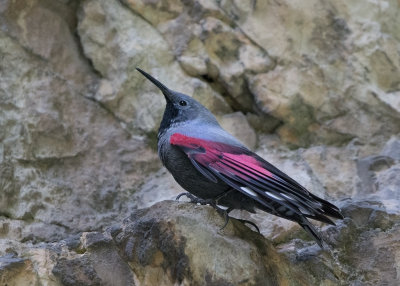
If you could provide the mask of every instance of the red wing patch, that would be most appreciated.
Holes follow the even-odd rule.
[[[287,219],[297,222],[316,239],[320,246],[322,245],[321,238],[307,218],[315,219],[330,224],[335,224],[326,216],[331,216],[337,218],[343,218],[338,208],[326,201],[310,193],[303,187],[295,181],[272,165],[248,149],[219,142],[212,141],[186,136],[182,134],[176,133],[170,137],[170,144],[179,147],[189,158],[195,168],[208,179],[213,182],[218,184],[218,179],[248,197],[261,204],[263,210]]]
[[[176,133],[170,137],[170,143],[175,146],[180,147],[187,155],[198,170],[209,179],[215,182],[217,177],[229,185],[245,195],[249,196],[263,205],[267,208],[271,209],[271,205],[278,206],[276,205],[284,206],[285,212],[299,215],[303,215],[326,222],[332,223],[325,215],[341,218],[340,210],[336,207],[328,202],[311,194],[295,181],[260,157],[246,148],[230,145],[225,143],[217,142],[186,136],[182,134]],[[287,217],[285,213],[280,216]]]
[[[201,164],[208,164],[217,163],[221,160],[226,160],[226,163],[231,165],[235,162],[241,165],[245,173],[250,169],[266,176],[273,177],[272,173],[261,166],[260,162],[257,161],[257,159],[249,155],[243,154],[240,153],[247,152],[249,151],[240,147],[234,146],[219,142],[215,142],[192,137],[189,137],[178,133],[174,133],[170,138],[170,144],[178,146],[188,149],[199,150],[199,149],[203,150],[202,155],[200,156],[195,156],[199,159]]]

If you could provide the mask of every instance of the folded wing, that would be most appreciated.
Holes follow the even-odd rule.
[[[193,137],[189,137],[179,133],[175,133],[170,138],[170,143],[185,152],[197,170],[210,180],[216,182],[218,178],[238,191],[258,202],[262,207],[262,209],[271,213],[297,222],[304,228],[321,244],[321,239],[313,227],[306,218],[310,218],[330,224],[335,224],[327,217],[339,218],[343,218],[338,208],[332,204],[312,194],[294,180],[260,157],[246,148],[227,144],[219,142],[214,142]]]

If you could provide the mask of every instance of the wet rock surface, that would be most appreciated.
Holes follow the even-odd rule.
[[[400,278],[400,99],[400,22],[398,1],[281,1],[201,1],[87,0],[83,1],[5,0],[0,3],[0,285],[361,285],[397,285]],[[261,228],[262,237],[233,219],[223,231],[218,230],[223,220],[209,207],[173,202],[158,202],[175,198],[182,190],[159,162],[156,151],[156,133],[164,106],[163,95],[134,70],[140,66],[173,89],[193,96],[210,109],[224,127],[263,157],[294,178],[314,193],[340,206],[346,218],[335,226],[317,225],[329,248],[322,252],[300,227],[293,223],[264,213],[232,212],[233,217],[252,220]]]

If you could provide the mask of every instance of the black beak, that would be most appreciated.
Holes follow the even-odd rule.
[[[155,85],[161,90],[166,98],[167,99],[169,100],[171,97],[171,91],[163,84],[149,74],[139,68],[135,68],[142,74]]]

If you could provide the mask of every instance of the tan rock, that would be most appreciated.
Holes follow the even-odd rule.
[[[221,90],[226,90],[230,99],[231,105],[242,110],[249,111],[254,109],[252,96],[248,91],[248,85],[246,81],[246,73],[269,71],[275,64],[266,51],[253,44],[251,39],[239,30],[232,27],[232,21],[220,7],[218,2],[212,1],[198,1],[196,5],[182,5],[180,13],[171,18],[164,18],[165,13],[172,13],[173,6],[163,2],[159,5],[147,6],[141,1],[124,1],[132,10],[141,15],[156,26],[163,35],[184,69],[191,75],[206,76]],[[157,20],[154,15],[161,15]],[[142,8],[146,7],[146,13]],[[205,71],[205,64],[208,69]]]
[[[31,1],[5,1],[1,8],[2,25],[1,29],[17,40],[20,45],[36,56],[48,62],[54,72],[67,79],[77,89],[82,92],[85,86],[91,84],[95,81],[94,74],[90,67],[89,62],[81,55],[79,45],[74,38],[74,27],[76,20],[76,12],[75,5],[68,4],[61,2],[49,2],[37,0]]]
[[[38,281],[36,274],[31,261],[27,259],[15,258],[10,255],[5,257],[0,257],[0,283],[4,285],[15,286],[20,286],[37,285]]]
[[[253,128],[249,124],[244,114],[240,112],[234,112],[236,113],[227,114],[219,118],[219,122],[224,129],[237,138],[247,146],[251,149],[255,148],[257,144],[257,136]]]
[[[158,128],[164,108],[164,99],[159,90],[148,82],[136,71],[136,67],[140,67],[153,75],[170,88],[193,96],[216,113],[224,113],[231,110],[224,99],[203,82],[186,76],[179,65],[174,59],[173,55],[169,49],[168,44],[155,29],[138,15],[132,14],[130,10],[117,1],[85,1],[82,5],[78,30],[85,54],[92,62],[95,68],[104,78],[100,83],[95,98],[107,107],[113,114],[124,122],[133,132],[144,133],[154,133]],[[191,74],[196,74],[197,65],[202,64],[200,59],[195,63],[190,59],[182,58],[183,68]],[[138,9],[141,7],[131,4]],[[169,8],[174,9],[172,4]]]

